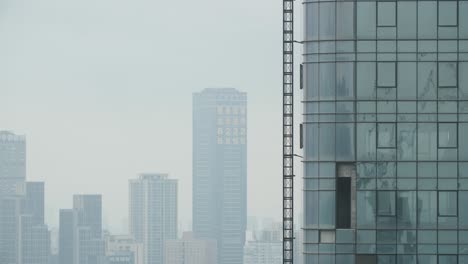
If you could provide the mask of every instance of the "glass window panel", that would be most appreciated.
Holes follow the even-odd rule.
[[[392,148],[395,147],[396,142],[395,133],[396,135],[395,123],[379,123],[378,126],[378,147],[388,148]]]
[[[352,2],[337,2],[337,35],[337,39],[353,39],[354,37],[354,3]]]
[[[439,123],[439,147],[442,148],[456,148],[457,146],[457,137],[458,139],[457,132],[458,132],[457,123]]]
[[[376,198],[375,191],[357,191],[357,224],[358,228],[375,228],[376,206]]]
[[[319,159],[322,160],[334,160],[335,158],[335,125],[333,124],[320,124],[319,127]]]
[[[354,142],[354,124],[336,124],[336,156],[337,160],[354,160],[354,149],[355,151]]]
[[[378,264],[396,264],[396,256],[392,255],[378,255]]]
[[[416,124],[408,123],[399,123],[398,126],[397,136],[398,158],[400,160],[416,160],[416,150],[417,152],[416,143]]]
[[[318,226],[318,212],[319,207],[318,205],[319,201],[318,196],[318,192],[314,191],[305,191],[304,194],[305,205],[304,206],[309,210],[306,210],[305,215],[305,227],[312,228],[317,228]]]
[[[468,38],[468,16],[465,15],[468,14],[468,2],[466,1],[460,1],[459,4],[459,38],[463,38],[464,39]]]
[[[318,3],[310,3],[306,4],[306,14],[305,18],[306,30],[306,39],[311,40],[317,40],[319,37],[319,32],[318,28],[319,24],[319,14]]]
[[[359,160],[376,160],[376,125],[371,123],[358,123],[357,126],[357,154]]]
[[[458,239],[457,235],[458,235],[457,231],[438,230],[438,243],[441,244],[456,244],[458,243]]]
[[[321,40],[330,39],[335,39],[335,20],[336,22],[335,15],[335,3],[333,2],[321,2],[319,8],[319,21],[320,19],[319,30],[320,38]]]
[[[416,99],[416,77],[415,79],[416,73],[416,62],[398,62],[398,99]]]
[[[455,162],[440,162],[438,165],[438,174],[439,178],[457,178],[457,163]]]
[[[396,208],[395,196],[395,192],[393,191],[378,191],[377,194],[377,204],[378,204],[377,208],[377,212],[379,216],[394,216],[396,215],[395,206]]]
[[[457,134],[462,135],[464,135],[458,138],[459,143],[458,145],[459,155],[459,159],[462,160],[468,160],[468,136],[465,135],[468,135],[468,124],[466,123],[459,123],[459,133]]]
[[[412,1],[405,2],[407,1],[398,1],[398,38],[409,38],[411,39],[416,37],[416,20],[417,16],[416,9],[416,2]]]
[[[433,191],[419,191],[418,194],[418,226],[421,228],[435,228],[437,225],[437,192]]]
[[[399,162],[397,166],[397,174],[398,178],[415,178],[417,177],[416,168],[416,163],[414,162]]]
[[[443,62],[439,63],[439,87],[456,87],[457,85],[457,73],[458,71],[456,62]]]
[[[416,228],[416,214],[417,210],[416,205],[416,191],[399,191],[397,194],[397,224],[399,228]]]
[[[419,263],[430,264],[437,264],[437,255],[418,255],[418,261]]]
[[[395,26],[396,24],[396,2],[378,2],[378,26]]]
[[[350,62],[345,63],[336,63],[336,91],[337,95],[336,95],[338,100],[343,99],[354,99],[354,63]]]
[[[306,100],[314,100],[318,99],[319,83],[319,68],[318,63],[311,63],[309,64],[305,64],[305,73],[306,71],[305,80],[305,85],[306,89],[305,89],[304,93]]]
[[[468,206],[466,206],[467,201],[468,201],[468,191],[459,191],[458,197],[460,205],[465,205],[465,206],[460,206],[459,210],[459,228],[463,228],[464,229],[468,228]]]
[[[320,243],[335,243],[335,231],[327,230],[321,230],[320,233]]]
[[[438,21],[440,26],[456,26],[457,24],[457,2],[455,1],[440,1],[439,4],[439,17]]]
[[[423,244],[435,244],[437,240],[437,232],[434,230],[418,230],[418,243]]]
[[[468,62],[459,62],[459,75],[458,73],[459,80],[459,84],[458,82],[459,88],[459,95],[460,99],[468,99]]]
[[[429,178],[436,178],[437,176],[437,164],[433,162],[419,162],[418,165],[418,177]]]
[[[354,264],[355,262],[355,256],[353,255],[345,255],[341,254],[336,256],[336,264]]]
[[[427,39],[432,39],[430,38],[437,39],[437,1],[422,1],[418,3],[418,38]]]
[[[336,167],[335,162],[320,162],[319,173],[320,174],[319,177],[322,178],[336,178]]]
[[[362,244],[375,244],[376,242],[376,231],[374,230],[357,230],[357,243]]]
[[[453,191],[439,191],[438,196],[439,204],[438,202],[439,214],[441,216],[457,216],[457,203],[458,201],[457,196],[457,192]]]
[[[357,2],[357,35],[358,39],[376,39],[376,2]]]
[[[391,62],[385,62],[383,63],[378,63],[378,86],[381,87],[396,87],[396,64]]]
[[[437,76],[437,64],[434,62],[422,62],[418,64],[418,99],[436,99]]]
[[[319,86],[320,90],[319,95],[320,99],[332,100],[335,99],[335,63],[321,63],[319,72],[320,72]]]
[[[418,156],[419,160],[437,160],[437,128],[435,123],[418,123]]]
[[[304,153],[307,160],[318,160],[318,145],[319,147],[318,140],[319,140],[318,133],[318,124],[306,123],[308,124],[304,124],[305,135],[306,135],[304,139],[305,141],[305,149]]]
[[[356,263],[361,264],[377,264],[377,260],[376,255],[356,255]]]
[[[457,255],[439,255],[439,264],[458,264]]]
[[[371,99],[375,98],[376,94],[376,77],[375,70],[376,64],[372,62],[357,62],[357,97],[360,99]]]
[[[320,191],[319,194],[319,227],[322,228],[334,228],[335,226],[335,192],[333,191]]]
[[[395,178],[396,176],[396,163],[394,162],[378,162],[377,165],[377,177],[386,178]]]

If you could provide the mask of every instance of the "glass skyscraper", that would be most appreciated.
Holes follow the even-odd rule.
[[[468,264],[468,1],[305,1],[304,81],[304,118],[303,122],[304,152],[304,259],[306,264]]]
[[[213,239],[217,241],[218,257],[218,264],[243,264],[243,249],[245,242],[245,237],[247,214],[247,94],[232,88],[210,88],[193,94],[193,186],[192,198],[193,206],[193,228],[195,239]]]

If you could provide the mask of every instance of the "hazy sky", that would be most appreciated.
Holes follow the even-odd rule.
[[[281,2],[268,0],[188,0],[170,1],[148,0],[0,0],[0,128],[27,135],[28,157],[28,180],[46,181],[46,220],[52,227],[58,225],[58,208],[70,208],[74,193],[103,193],[104,222],[112,231],[123,232],[128,205],[128,180],[141,172],[168,172],[171,177],[179,179],[179,219],[184,228],[191,220],[192,92],[208,87],[233,87],[248,93],[248,215],[280,218],[281,212]],[[297,182],[299,187],[301,171],[297,170]]]

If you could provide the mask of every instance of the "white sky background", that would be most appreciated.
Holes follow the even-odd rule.
[[[170,1],[148,0],[0,0],[0,128],[28,135],[28,180],[46,181],[46,221],[53,227],[58,225],[58,208],[70,208],[74,193],[103,193],[104,224],[114,232],[126,232],[123,219],[127,218],[128,198],[128,180],[141,172],[169,172],[171,177],[179,179],[179,221],[184,228],[191,222],[191,210],[192,92],[208,87],[233,87],[248,92],[248,215],[281,218],[281,26],[281,1],[261,0],[186,0]],[[300,194],[301,171],[297,166],[297,198]],[[298,96],[297,113],[301,109]]]

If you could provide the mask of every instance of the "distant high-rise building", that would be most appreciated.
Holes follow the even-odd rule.
[[[26,182],[22,183],[17,183],[15,195],[4,196],[0,201],[0,263],[31,264],[48,264],[50,252],[50,240],[48,228],[44,223],[44,183],[40,182]]]
[[[0,131],[0,197],[7,195],[12,195],[16,194],[17,185],[24,182],[26,178],[26,141],[25,136],[19,135],[6,131]]]
[[[163,264],[164,254],[164,242],[169,239],[175,239],[177,236],[177,226],[178,222],[177,213],[177,180],[173,179],[169,179],[167,174],[143,174],[137,179],[129,180],[129,207],[130,231],[137,241],[143,244],[144,250],[144,264]]]
[[[210,240],[195,239],[191,232],[184,232],[182,239],[178,239],[166,240],[165,245],[165,264],[217,264],[217,243],[214,239]]]
[[[215,239],[218,244],[218,264],[239,264],[243,262],[243,249],[245,241],[246,221],[246,205],[247,153],[246,144],[247,140],[246,111],[246,93],[230,88],[223,89],[206,89],[193,95],[193,223],[194,237],[202,239]]]
[[[74,264],[74,246],[75,242],[74,235],[76,227],[76,220],[77,222],[76,212],[72,209],[61,209],[59,213],[59,258],[59,264],[66,263]]]
[[[128,264],[126,263],[135,264],[144,264],[143,244],[136,241],[133,236],[125,235],[106,235],[105,240],[105,246],[106,258],[108,262],[107,264]]]
[[[247,242],[245,246],[244,257],[244,264],[282,264],[282,233],[280,228],[272,230],[261,230],[254,234],[254,238]]]
[[[101,264],[104,260],[104,241],[102,237],[102,199],[101,195],[74,195],[73,200],[73,209],[60,209],[59,249],[59,259],[60,263],[80,264]]]

